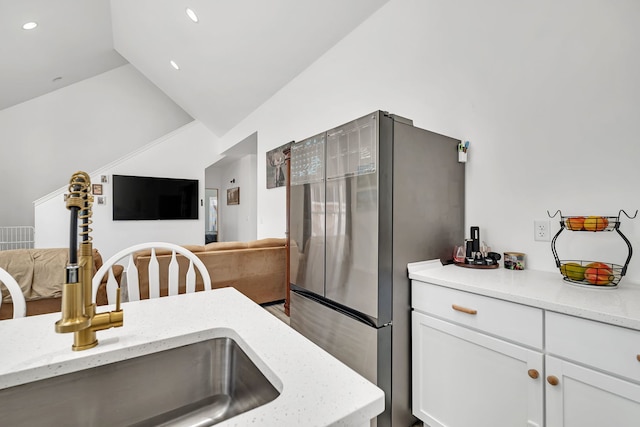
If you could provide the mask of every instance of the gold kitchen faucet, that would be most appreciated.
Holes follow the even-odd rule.
[[[72,348],[75,352],[95,347],[98,343],[96,332],[114,327],[121,327],[123,323],[123,311],[121,307],[120,287],[117,291],[116,309],[110,312],[96,313],[96,305],[92,300],[93,252],[90,223],[91,224],[93,197],[90,190],[91,186],[90,178],[87,173],[79,171],[72,175],[69,184],[69,193],[66,200],[66,206],[71,212],[69,262],[66,268],[66,281],[63,286],[62,299],[62,318],[55,323],[55,332],[60,333],[74,332],[74,342]],[[82,221],[80,225],[81,232],[77,233],[78,219]],[[78,246],[78,234],[83,239]]]

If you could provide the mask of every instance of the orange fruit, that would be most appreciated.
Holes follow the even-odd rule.
[[[586,269],[584,274],[585,278],[589,283],[597,285],[607,285],[613,281],[615,277],[610,270],[600,268],[596,268],[592,267]]]
[[[593,262],[586,265],[586,268],[595,268],[599,270],[607,270],[608,272],[612,272],[612,269],[610,265],[605,263],[599,262]]]
[[[570,230],[582,230],[584,224],[585,218],[581,216],[577,216],[579,217],[570,217],[566,219],[565,224],[566,222],[566,227]]]

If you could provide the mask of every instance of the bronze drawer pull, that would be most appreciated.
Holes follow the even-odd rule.
[[[548,376],[547,379],[548,383],[553,386],[557,386],[559,383],[559,379],[555,376]]]
[[[637,355],[637,359],[640,363],[640,354]]]
[[[453,304],[452,307],[452,309],[472,315],[476,315],[477,314],[477,310],[472,309]]]
[[[533,379],[537,379],[539,376],[539,372],[535,369],[529,369],[528,371],[528,375]]]

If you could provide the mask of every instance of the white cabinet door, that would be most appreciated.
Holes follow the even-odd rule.
[[[412,316],[412,366],[413,414],[430,427],[486,427],[543,426],[543,354],[466,328],[413,311]]]
[[[546,393],[547,427],[601,427],[605,426],[626,427],[637,427],[640,423],[640,385],[633,383],[568,362],[552,356],[546,356]],[[548,382],[550,377],[557,379],[557,385],[552,385]]]

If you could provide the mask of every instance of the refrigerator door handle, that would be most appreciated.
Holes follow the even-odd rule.
[[[291,297],[291,327],[295,330],[375,384],[380,385],[378,380],[387,379],[387,373],[384,368],[380,372],[378,364],[381,350],[391,339],[391,327],[385,328],[375,328],[341,312],[315,299],[308,298],[297,292],[292,292]],[[384,360],[390,363],[390,354],[389,358]]]
[[[302,296],[315,302],[338,312],[346,316],[375,328],[391,325],[392,321],[387,324],[379,326],[373,321],[365,316],[358,313],[350,310],[338,304],[322,298],[315,294],[297,289],[291,290],[297,293]]]

